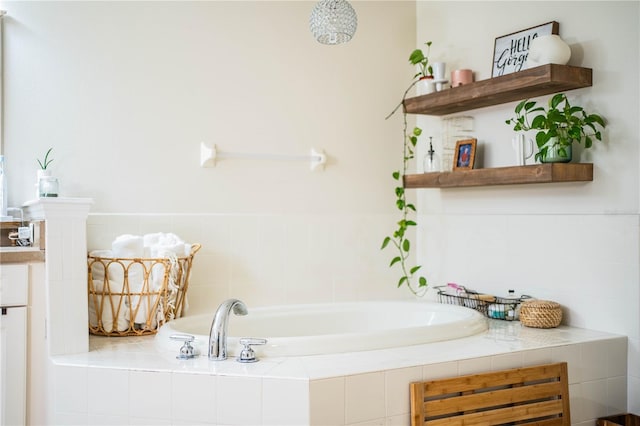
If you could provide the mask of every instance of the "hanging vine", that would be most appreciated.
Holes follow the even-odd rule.
[[[393,234],[384,238],[381,248],[382,250],[389,246],[394,247],[397,253],[392,259],[389,266],[399,265],[401,272],[401,276],[397,284],[398,288],[405,284],[414,295],[421,296],[425,294],[428,286],[426,278],[418,274],[421,265],[409,266],[409,259],[411,243],[407,236],[409,229],[417,226],[417,223],[409,218],[409,214],[416,214],[416,209],[414,204],[407,202],[403,181],[403,176],[407,174],[409,161],[414,158],[417,143],[422,131],[419,127],[414,127],[411,133],[408,132],[407,114],[403,111],[403,155],[402,170],[392,172],[392,177],[399,184],[395,188],[396,199],[395,203],[397,208],[401,213],[401,218],[397,223],[397,227]],[[406,90],[400,103],[386,118],[390,117],[403,105],[408,92],[418,81],[414,81]]]

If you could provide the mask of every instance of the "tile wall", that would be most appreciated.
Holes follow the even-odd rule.
[[[319,215],[230,215],[203,214],[183,215],[117,215],[91,214],[88,219],[88,250],[110,248],[112,240],[123,234],[142,234],[156,232],[172,232],[188,242],[203,244],[195,258],[189,290],[190,313],[213,312],[220,302],[231,297],[242,299],[249,307],[284,304],[411,298],[411,293],[405,289],[398,290],[394,284],[399,278],[398,269],[387,267],[394,254],[390,249],[380,250],[381,241],[394,230],[390,228],[398,218],[387,215],[361,215],[355,216]]]

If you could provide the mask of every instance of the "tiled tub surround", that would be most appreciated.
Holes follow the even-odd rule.
[[[596,418],[624,411],[626,407],[627,337],[570,327],[545,330],[522,327],[519,323],[491,320],[489,331],[478,335],[456,340],[374,351],[286,358],[264,358],[256,364],[241,364],[232,359],[221,362],[210,362],[204,355],[189,361],[176,360],[179,342],[173,351],[159,350],[153,336],[126,338],[91,337],[89,353],[54,357],[53,416],[55,424],[157,424],[283,425],[409,425],[409,383],[413,381],[476,373],[567,360],[569,367],[572,424],[577,425],[593,425]]]

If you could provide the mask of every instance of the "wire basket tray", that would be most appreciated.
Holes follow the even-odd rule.
[[[449,287],[445,285],[433,287],[438,290],[438,299],[440,303],[462,306],[477,310],[485,316],[489,318],[511,321],[518,319],[521,303],[530,298],[524,295],[520,297],[508,298],[500,297],[487,294],[481,294],[475,291],[466,289],[460,285],[461,290],[458,294],[454,295],[448,292]]]
[[[94,335],[113,336],[137,336],[156,333],[158,328],[167,321],[183,316],[190,275],[194,256],[201,247],[201,244],[193,244],[189,256],[170,258],[117,258],[88,255],[88,290],[89,332]]]

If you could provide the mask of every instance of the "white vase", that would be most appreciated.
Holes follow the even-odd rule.
[[[567,43],[556,34],[538,36],[532,40],[529,47],[527,61],[527,68],[531,68],[537,66],[551,63],[564,65],[567,64],[571,56],[571,50]]]
[[[435,92],[435,83],[433,78],[432,77],[428,78],[426,77],[422,77],[417,83],[417,91],[418,95],[422,95],[429,94]]]

